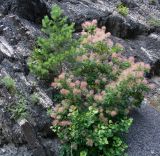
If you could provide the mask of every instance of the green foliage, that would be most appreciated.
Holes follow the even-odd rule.
[[[17,95],[18,98],[17,103],[10,108],[9,109],[10,113],[11,111],[11,118],[15,120],[22,119],[26,117],[27,115],[27,107],[26,106],[27,102],[25,98],[21,95]]]
[[[129,8],[125,6],[121,3],[122,4],[117,5],[117,11],[123,16],[127,16],[129,12]]]
[[[146,79],[144,77],[144,73],[150,69],[149,65],[142,62],[135,62],[133,57],[127,58],[121,54],[122,46],[119,44],[114,45],[112,41],[109,38],[109,34],[105,34],[105,29],[96,28],[91,31],[87,29],[82,30],[85,36],[81,44],[87,53],[80,55],[75,58],[77,63],[73,65],[76,66],[69,71],[63,72],[57,77],[51,85],[58,91],[59,89],[59,94],[56,94],[54,100],[57,104],[52,113],[53,123],[52,130],[57,133],[58,136],[63,142],[60,155],[64,156],[77,155],[96,156],[100,155],[107,156],[121,156],[125,154],[126,145],[121,137],[121,133],[127,132],[133,120],[127,116],[131,108],[139,106],[143,100],[144,94],[149,90]],[[95,21],[90,23],[86,22],[82,27],[90,27],[94,26],[96,22]]]
[[[1,83],[7,88],[10,93],[14,93],[16,91],[16,87],[15,82],[11,77],[7,76],[6,76],[3,78],[2,79],[0,82]]]
[[[74,39],[72,34],[74,31],[74,24],[67,24],[67,18],[62,16],[62,11],[58,6],[54,6],[52,9],[51,14],[51,19],[47,16],[45,16],[42,22],[42,30],[45,34],[47,36],[38,38],[37,45],[29,60],[29,65],[31,72],[35,73],[37,75],[42,78],[47,78],[48,75],[53,75],[61,71],[62,65],[63,62],[67,60],[72,60],[72,58],[76,52],[77,44],[78,41]]]
[[[156,27],[160,27],[160,19],[158,19],[151,17],[150,19],[149,17],[148,24],[151,26]]]
[[[50,116],[51,116],[51,115],[53,112],[51,107],[50,106],[47,110],[47,115]]]
[[[120,115],[116,117],[120,117],[125,115],[129,112],[128,111],[126,112],[127,109],[131,107],[139,107],[144,98],[144,96],[143,92],[147,92],[149,90],[148,86],[147,86],[144,84],[143,83],[139,84],[136,83],[136,78],[130,77],[126,78],[128,79],[122,81],[113,88],[112,87],[108,87],[106,90],[105,101],[104,99],[104,104],[108,109],[112,109],[114,107],[119,110],[118,113]]]
[[[154,5],[156,4],[156,0],[149,0],[149,4]]]
[[[132,108],[140,105],[144,97],[144,95],[149,89],[147,80],[144,78],[144,74],[150,70],[150,66],[142,62],[135,63],[134,57],[126,58],[121,53],[123,49],[122,45],[114,44],[110,38],[110,33],[106,33],[106,27],[97,28],[97,21],[85,22],[82,26],[83,30],[81,39],[77,41],[72,38],[73,29],[73,25],[66,24],[66,18],[61,16],[61,11],[59,7],[55,6],[52,10],[51,15],[51,21],[47,16],[43,21],[43,30],[47,35],[48,37],[38,39],[38,47],[31,57],[30,66],[32,71],[40,76],[45,76],[55,72],[55,69],[60,70],[60,75],[56,77],[51,85],[55,89],[55,93],[53,96],[53,101],[57,104],[52,112],[49,108],[48,112],[53,119],[52,125],[52,129],[58,136],[62,142],[61,149],[59,155],[62,156],[124,156],[127,146],[124,142],[121,134],[128,131],[128,130],[133,120],[128,117],[129,112]],[[117,8],[120,13],[125,17],[129,12],[128,8],[120,4]],[[71,68],[63,68],[62,63],[66,63],[66,61],[71,64]]]
[[[77,155],[95,156],[99,155],[112,156],[118,156],[116,155],[122,156],[127,146],[123,141],[119,134],[122,132],[126,132],[130,126],[133,120],[129,119],[122,119],[114,124],[112,120],[109,120],[107,124],[106,124],[99,119],[99,117],[100,113],[98,109],[91,106],[90,106],[88,110],[84,112],[80,112],[76,109],[70,112],[69,119],[70,120],[72,124],[69,128],[65,128],[64,126],[63,130],[60,126],[55,126],[53,127],[53,131],[57,132],[59,137],[64,141],[64,140],[68,140],[69,142],[68,143],[69,145],[66,151],[65,147],[61,152],[61,155],[69,156],[72,152],[72,156]]]
[[[39,98],[37,94],[35,93],[33,93],[30,97],[31,103],[34,104],[38,104],[39,102]]]

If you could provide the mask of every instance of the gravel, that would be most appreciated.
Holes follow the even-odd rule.
[[[131,115],[132,116],[134,120],[133,124],[130,129],[128,134],[127,135],[127,143],[129,147],[128,150],[128,155],[131,156],[160,156],[160,112],[157,111],[152,107],[147,104],[142,104],[141,108],[134,110]]]

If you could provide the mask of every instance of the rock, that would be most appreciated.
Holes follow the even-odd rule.
[[[59,140],[55,138],[54,140],[52,139],[48,139],[46,140],[44,139],[40,141],[42,142],[44,147],[45,147],[46,151],[46,155],[49,156],[53,156],[53,155],[55,156],[59,156],[59,152],[58,154],[60,146],[60,141]]]
[[[12,47],[13,46],[10,46],[6,40],[4,39],[6,38],[0,37],[0,47],[1,55],[7,55],[4,57],[10,57],[8,58],[14,57],[14,51]],[[1,59],[3,56],[0,56]]]
[[[36,22],[32,19],[37,17],[38,13],[36,14],[35,12],[41,9],[41,8],[45,8],[41,15],[38,16],[42,18],[50,10],[52,5],[56,4],[60,5],[63,10],[64,10],[64,14],[68,16],[70,20],[76,23],[76,29],[77,31],[81,30],[81,23],[87,20],[97,19],[100,25],[106,25],[108,31],[109,31],[115,36],[129,39],[131,44],[135,45],[135,40],[138,45],[136,44],[138,48],[138,52],[134,52],[136,57],[142,56],[141,53],[139,55],[139,51],[143,51],[145,58],[138,58],[144,60],[151,63],[157,65],[157,52],[155,55],[155,49],[151,48],[147,49],[149,47],[139,47],[141,43],[141,39],[133,39],[140,35],[144,37],[142,40],[144,45],[147,45],[147,42],[150,42],[150,37],[148,38],[149,33],[158,30],[152,27],[148,22],[150,15],[154,18],[160,18],[159,4],[154,6],[150,5],[147,1],[143,2],[136,0],[132,1],[128,0],[121,0],[125,5],[129,7],[129,14],[126,18],[122,16],[118,13],[116,7],[121,2],[117,0],[111,1],[93,1],[89,0],[89,1],[84,0],[78,1],[69,0],[65,1],[58,1],[52,0],[48,1],[44,0],[33,0],[29,2],[25,2],[24,0],[18,0],[14,3],[10,3],[12,8],[17,8],[15,9],[10,9],[9,13],[14,13],[28,20]],[[20,44],[17,48],[20,52],[28,50],[24,48],[24,44]],[[29,28],[24,28],[24,23],[20,19],[22,27],[25,32]],[[28,8],[31,8],[36,11],[34,12],[32,10],[28,16]],[[19,21],[18,17],[13,17],[18,21]],[[151,12],[155,13],[152,15],[149,13]],[[8,32],[5,36],[9,36]],[[11,31],[16,33],[16,30]],[[26,40],[23,38],[24,42]],[[28,23],[25,25],[28,26]],[[14,38],[14,42],[16,41]],[[4,6],[4,4],[1,5]],[[20,9],[23,8],[23,12],[22,9]]]
[[[17,121],[11,118],[11,112],[7,109],[17,105],[18,99],[16,93],[14,95],[8,92],[4,85],[0,84],[0,146],[1,144],[0,155],[9,156],[21,156],[42,155],[51,156],[55,155],[58,156],[58,152],[60,143],[59,142],[50,129],[51,119],[47,114],[47,109],[54,106],[52,99],[52,93],[50,89],[48,89],[49,85],[39,80],[30,73],[27,64],[27,59],[30,55],[35,44],[36,37],[44,35],[43,34],[40,29],[41,20],[45,14],[49,14],[52,5],[57,4],[63,9],[65,15],[69,17],[69,21],[75,22],[76,33],[80,31],[82,23],[87,20],[97,19],[99,26],[105,25],[107,27],[107,31],[111,31],[113,41],[121,43],[125,49],[124,55],[128,56],[134,56],[137,60],[152,64],[152,75],[156,75],[160,73],[159,68],[160,70],[160,28],[150,25],[149,22],[150,17],[156,19],[160,19],[160,1],[157,1],[155,5],[149,4],[148,0],[141,1],[137,0],[90,0],[81,0],[77,1],[73,0],[4,0],[0,2],[0,79],[7,75],[13,78],[16,84],[16,87],[18,94],[22,95],[25,100],[26,98],[26,109],[28,113],[26,121],[19,125]],[[119,14],[117,10],[117,5],[121,2],[129,8],[129,14],[125,17]],[[31,99],[31,95],[35,93],[38,95],[39,100],[39,104],[32,104]]]
[[[29,1],[23,0],[5,0],[2,2],[0,2],[0,6],[2,14],[7,14],[11,13],[11,12],[20,16],[21,17],[31,21],[39,23],[44,16],[44,14],[45,16],[48,12],[45,2],[41,0],[33,0]]]
[[[125,49],[125,53],[124,53],[127,57],[132,56],[134,56],[135,57],[137,61],[142,61],[146,63],[149,63],[151,66],[152,67],[151,72],[152,75],[159,75],[160,59],[160,54],[159,43],[160,43],[159,39],[160,35],[159,34],[151,33],[152,34],[145,36],[143,35],[139,35],[137,36],[133,39],[129,39],[125,40],[112,36],[112,38],[114,41],[119,43],[123,45]]]
[[[6,144],[8,145],[4,145],[1,149],[0,147],[0,155],[3,156],[23,156],[21,155],[26,156],[31,156],[32,155],[30,151],[28,151],[28,149],[24,146],[17,147],[13,144]]]
[[[135,1],[131,0],[121,0],[122,3],[127,6],[127,7],[132,9],[133,8],[138,7],[138,5]]]
[[[23,119],[19,121],[19,124],[21,128],[28,143],[28,144],[30,147],[34,152],[33,151],[33,156],[40,156],[38,155],[44,156],[46,155],[42,145],[40,143],[38,139],[37,138],[36,133],[35,133],[33,128],[32,127],[28,122],[26,119]]]

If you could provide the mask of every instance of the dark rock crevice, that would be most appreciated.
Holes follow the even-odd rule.
[[[132,39],[139,35],[148,35],[150,31],[150,29],[141,24],[137,23],[136,23],[133,21],[129,19],[128,20],[128,21],[123,17],[115,15],[110,15],[107,19],[105,23],[105,27],[106,26],[108,31],[111,32],[112,35],[115,36],[126,39],[126,38],[128,39]]]
[[[15,105],[14,96],[11,96],[4,86],[0,86],[0,155],[7,156],[23,156],[21,155],[29,156],[38,154],[40,156],[41,152],[46,156],[56,156],[58,149],[59,142],[50,129],[51,120],[46,112],[49,107],[54,106],[47,85],[38,80],[29,72],[27,64],[27,59],[30,55],[35,45],[36,38],[43,35],[40,29],[41,20],[45,14],[49,14],[52,4],[58,4],[63,10],[65,15],[69,17],[69,22],[76,22],[76,30],[78,33],[81,29],[81,23],[87,20],[97,19],[100,27],[104,25],[107,27],[107,31],[111,31],[113,41],[120,43],[124,46],[125,50],[124,56],[134,56],[139,61],[143,61],[152,65],[151,74],[158,75],[160,72],[160,34],[159,28],[152,27],[147,23],[147,19],[151,12],[153,12],[155,17],[160,18],[159,4],[154,5],[156,6],[149,5],[148,0],[141,1],[137,0],[132,1],[130,0],[122,0],[125,5],[129,7],[129,14],[126,18],[122,16],[117,12],[116,7],[120,0],[104,0],[100,1],[96,0],[81,0],[77,1],[73,0],[5,0],[0,2],[0,75],[0,79],[7,75],[12,77],[15,81],[17,90],[27,99],[27,109],[29,113],[26,124],[29,126],[21,126],[16,122],[10,118],[10,115],[7,111],[6,107],[10,107],[11,104]],[[31,102],[30,97],[33,93],[37,93],[40,101],[38,105],[33,105]],[[39,146],[30,149],[29,144],[32,145],[31,137],[33,142]],[[30,137],[27,133],[28,128],[30,129]]]
[[[18,0],[17,3],[17,7],[16,11],[19,16],[24,18],[30,21],[32,21],[36,23],[41,23],[42,18],[49,13],[46,5],[42,0],[34,0],[30,1],[22,0]]]
[[[10,13],[16,14],[21,17],[35,23],[40,24],[43,17],[49,13],[46,5],[44,1],[40,0],[14,0],[12,1],[8,0],[4,0],[4,1],[0,3],[1,12],[6,15]]]
[[[155,62],[152,66],[151,73],[152,76],[160,76],[160,58],[159,60]]]

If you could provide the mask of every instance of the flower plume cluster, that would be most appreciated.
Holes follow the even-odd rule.
[[[97,43],[97,42],[105,40],[108,44],[108,46],[112,47],[113,45],[113,43],[111,39],[109,39],[109,38],[111,34],[110,32],[106,33],[106,28],[104,25],[102,28],[98,28],[97,25],[97,20],[94,20],[90,22],[88,21],[86,21],[86,22],[82,24],[83,31],[81,32],[82,36],[86,36],[86,37],[83,42],[84,43]]]

